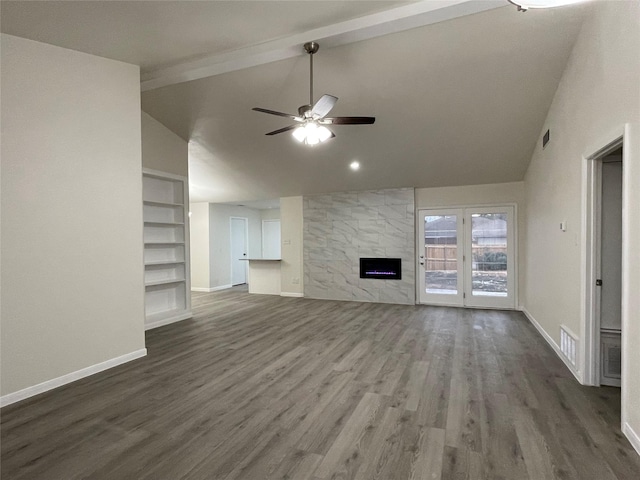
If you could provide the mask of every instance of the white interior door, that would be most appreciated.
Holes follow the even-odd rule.
[[[463,306],[463,250],[458,246],[462,244],[463,232],[463,209],[441,209],[439,210],[419,210],[419,216],[420,220],[418,248],[419,262],[418,266],[420,291],[419,299],[421,303],[459,306]]]
[[[239,217],[230,217],[230,232],[231,274],[232,285],[238,285],[247,283],[247,273],[248,263],[245,259],[247,258],[248,242],[248,219]]]
[[[600,325],[601,329],[621,330],[622,256],[622,161],[618,162],[603,162],[601,174],[602,185],[600,230],[601,240],[600,268],[602,281],[600,311]]]
[[[280,220],[275,219],[273,220],[263,220],[262,225],[262,258],[281,258],[281,227]]]
[[[504,308],[515,308],[515,223],[513,206],[455,209],[420,210],[419,214],[418,263],[419,303],[458,306]]]

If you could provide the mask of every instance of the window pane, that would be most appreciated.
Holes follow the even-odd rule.
[[[443,216],[425,216],[425,284],[427,293],[446,294],[456,295],[458,291],[457,242],[457,215],[445,215]]]
[[[478,213],[472,215],[472,295],[491,296],[507,296],[507,213]]]

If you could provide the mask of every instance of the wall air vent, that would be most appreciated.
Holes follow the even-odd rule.
[[[577,339],[566,327],[562,326],[560,328],[560,348],[562,353],[572,366],[577,367]]]
[[[620,386],[621,372],[621,335],[619,331],[609,331],[603,330],[601,333],[601,385]]]

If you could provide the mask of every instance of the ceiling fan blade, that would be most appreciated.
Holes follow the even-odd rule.
[[[291,126],[284,127],[280,129],[269,132],[264,135],[270,135],[268,136],[274,135],[288,131],[292,130],[298,127],[298,125],[289,125]]]
[[[331,95],[325,94],[316,102],[311,111],[314,117],[318,118],[322,118],[328,114],[330,110],[334,107],[338,99],[337,97]]]
[[[252,110],[264,113],[280,116],[292,119],[299,122],[302,122],[303,120],[302,118],[294,115],[276,111],[271,110],[257,107],[253,107]]]
[[[375,117],[335,117],[331,118],[324,118],[318,122],[324,124],[343,125],[350,125],[373,124],[375,121]]]

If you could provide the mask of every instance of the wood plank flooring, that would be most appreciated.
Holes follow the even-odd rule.
[[[139,480],[190,479],[259,480],[268,479],[319,480],[332,479],[387,480],[487,479],[496,480],[607,480],[640,478],[640,459],[619,430],[619,389],[581,387],[521,313],[317,300],[250,295],[240,288],[208,294],[194,294],[194,319],[147,332],[147,357],[5,408],[1,412],[1,479],[6,480]]]

